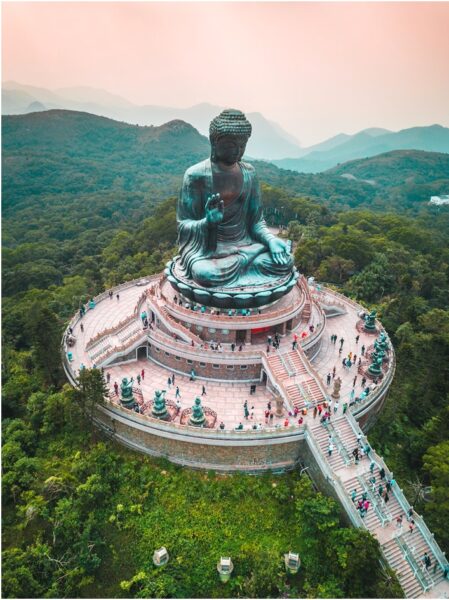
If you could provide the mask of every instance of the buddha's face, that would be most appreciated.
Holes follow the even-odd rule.
[[[228,165],[231,165],[241,160],[246,148],[247,139],[243,137],[231,135],[221,136],[215,143],[214,148],[214,162],[221,162]]]

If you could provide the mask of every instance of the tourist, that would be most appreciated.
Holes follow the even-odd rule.
[[[362,361],[360,357],[358,360],[358,365],[359,369],[362,363]]]
[[[195,371],[192,367],[190,374],[190,381],[195,381]]]
[[[365,376],[364,376],[361,381],[361,386],[363,389],[365,385],[367,380]]]
[[[234,428],[237,430],[243,430],[243,425],[240,421],[239,425],[238,425]]]
[[[351,493],[351,498],[353,503],[355,503],[357,495],[357,491],[358,490],[354,489],[353,490]]]
[[[344,343],[344,339],[343,336],[340,340],[340,349],[342,349]]]
[[[81,332],[84,332],[84,326],[82,322],[80,325],[80,328]]]
[[[175,294],[173,300],[176,305],[177,302],[177,297]]]
[[[338,411],[339,405],[339,404],[338,400],[337,400],[334,407],[333,412],[334,410],[334,414]]]
[[[346,358],[343,358],[342,363],[343,367],[346,367]]]
[[[243,350],[243,346],[244,345],[240,344],[238,350],[238,351],[242,351]]]
[[[339,351],[339,355],[341,355],[342,351],[342,347],[340,347]]]
[[[389,500],[389,495],[387,491],[386,491],[384,496],[384,500],[385,504],[387,504]]]
[[[424,552],[424,556],[423,554],[422,560],[427,571],[430,568],[432,563],[430,558],[427,552]]]
[[[266,351],[267,355],[270,351],[270,347],[271,346],[267,345]]]
[[[203,383],[202,387],[202,391],[201,395],[203,396],[207,395],[205,386]]]
[[[111,376],[109,372],[106,375],[106,382],[109,384]]]
[[[410,534],[412,534],[414,530],[415,526],[415,521],[412,519],[409,524],[409,530]]]
[[[224,430],[225,429],[225,425],[223,421],[221,421],[219,426],[220,430]]]
[[[369,500],[365,499],[363,503],[363,507],[365,515],[367,513],[370,506],[370,504]]]
[[[342,406],[343,411],[343,415],[346,414],[348,407],[348,403],[343,403],[343,408]]]
[[[331,381],[331,375],[329,372],[327,375],[326,381],[328,386],[330,385]]]
[[[317,406],[314,406],[313,415],[314,420],[317,416],[318,411]]]
[[[138,385],[140,386],[141,382],[141,378],[140,374],[137,374],[137,377],[136,377]]]
[[[374,461],[371,461],[369,469],[370,469],[370,473],[373,474],[374,472],[375,466],[376,466]],[[369,448],[369,446],[366,446],[364,450],[366,455],[368,455],[366,448]]]
[[[297,348],[297,344],[298,344],[296,340],[295,339],[292,343],[292,350],[295,350]]]
[[[353,380],[353,382],[352,386],[355,387],[357,379],[357,375],[356,375]]]
[[[380,497],[381,495],[381,498],[384,490],[384,489],[381,483],[380,483],[378,487],[378,493]]]
[[[175,384],[175,375],[176,374],[172,373],[171,377],[173,385]]]
[[[373,493],[375,492],[376,486],[376,480],[375,476],[374,476],[370,478],[369,481],[371,484],[371,488]]]
[[[269,409],[265,410],[264,414],[265,418],[265,423],[268,424],[270,415],[270,411],[268,410]]]
[[[172,384],[172,381],[170,376],[169,375],[167,382],[168,389],[170,389]]]
[[[407,519],[408,521],[412,521],[414,516],[415,512],[412,506],[411,506],[408,511],[407,514]]]
[[[231,351],[234,352],[235,350],[235,343],[231,343]]]
[[[270,411],[272,407],[271,402],[272,401],[268,401],[267,404],[268,411],[269,409]]]
[[[400,515],[396,518],[396,529],[400,530],[402,533],[403,521],[403,517],[404,516]]]
[[[379,473],[381,479],[384,479],[385,477],[385,469],[382,467],[381,466]]]
[[[111,290],[109,290],[109,297],[111,301],[113,298],[113,291]]]
[[[178,397],[175,402],[177,411],[177,413],[178,415],[181,409],[181,403]]]
[[[144,368],[143,370],[142,368],[141,374],[142,380],[144,380],[145,372]]]
[[[353,457],[354,455],[355,464],[358,464],[359,462],[359,451],[358,447],[352,451]]]
[[[366,346],[362,345],[361,350],[361,355],[364,356],[365,352],[365,347]]]
[[[357,356],[355,353],[354,355],[351,360],[352,360],[352,364],[354,364],[355,366],[356,362]]]
[[[358,446],[361,447],[362,447],[362,435],[361,433],[357,433],[356,437]]]
[[[250,414],[248,409],[247,402],[245,399],[244,406],[244,418],[247,420]]]
[[[284,426],[287,427],[289,426],[289,421],[287,417],[284,422]]]
[[[176,388],[175,394],[175,398],[181,398],[180,390],[178,386]]]
[[[117,301],[119,301],[120,297],[118,292],[116,295]]]
[[[352,404],[354,400],[355,395],[355,391],[353,388],[350,393],[350,403]]]
[[[270,425],[272,425],[274,418],[274,413],[272,412],[270,412]]]
[[[356,344],[358,344],[360,336],[359,333],[355,338]]]
[[[395,484],[396,483],[394,478],[392,477],[390,480],[390,486],[392,489]]]
[[[349,352],[348,357],[349,360],[353,359],[352,358],[352,352],[353,351]]]
[[[272,338],[270,334],[267,338],[267,344],[270,346],[272,343]]]
[[[317,408],[319,416],[321,417],[321,415],[323,408],[321,404],[319,404]]]
[[[119,387],[117,382],[115,382],[114,385],[115,394],[118,395],[118,393]]]
[[[330,442],[328,446],[328,455],[330,458],[334,449],[334,446],[332,442]]]
[[[298,420],[298,425],[302,425],[304,420],[303,417],[300,417]]]

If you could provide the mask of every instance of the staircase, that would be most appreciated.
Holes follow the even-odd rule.
[[[305,406],[305,400],[302,392],[298,384],[295,383],[284,386],[292,403],[293,407],[297,408],[301,411]]]
[[[284,380],[290,377],[290,376],[284,364],[279,355],[273,355],[267,357],[267,361],[276,379]]]

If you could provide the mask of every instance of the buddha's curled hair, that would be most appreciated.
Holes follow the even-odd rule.
[[[209,137],[212,144],[219,138],[225,135],[233,135],[249,139],[252,132],[252,127],[250,122],[246,118],[244,113],[235,109],[226,109],[211,121],[209,131]]]

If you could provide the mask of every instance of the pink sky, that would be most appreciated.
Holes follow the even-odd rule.
[[[343,131],[349,133],[373,126],[395,129],[437,123],[449,126],[449,3],[273,3],[174,3],[75,3],[22,3],[4,2],[2,79],[49,88],[81,85],[101,88],[118,94],[136,103],[182,106],[205,102],[259,112],[282,125],[306,146]]]

